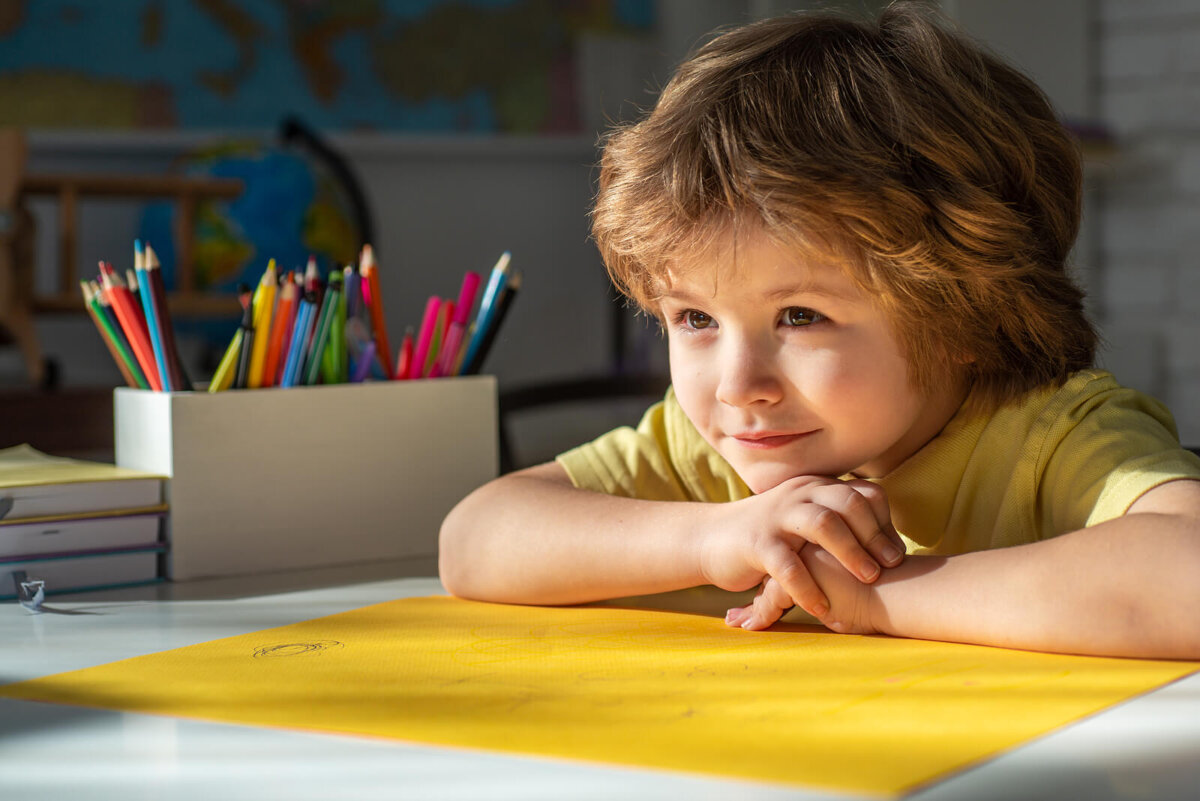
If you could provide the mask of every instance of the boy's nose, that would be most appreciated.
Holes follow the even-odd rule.
[[[721,372],[716,394],[717,401],[731,406],[742,407],[757,403],[775,403],[781,399],[783,387],[777,371],[777,366],[769,353],[764,353],[759,349],[743,345],[729,348],[720,357],[722,361]]]

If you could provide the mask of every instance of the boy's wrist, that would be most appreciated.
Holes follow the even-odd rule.
[[[868,587],[867,613],[871,625],[880,634],[902,637],[923,636],[915,633],[910,627],[916,616],[927,618],[931,612],[930,597],[937,587],[930,585],[929,576],[947,564],[948,556],[918,556],[908,555],[898,566],[884,570],[879,579]]]
[[[891,620],[888,614],[885,599],[885,592],[880,591],[887,589],[882,577],[876,583],[864,586],[867,596],[867,623],[871,630],[879,634],[895,636],[895,632],[891,630]]]

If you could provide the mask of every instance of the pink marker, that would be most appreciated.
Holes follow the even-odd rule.
[[[411,378],[419,378],[424,377],[422,371],[430,349],[441,305],[441,299],[435,295],[430,297],[427,303],[422,321],[412,364],[409,374]]]
[[[430,375],[443,376],[453,375],[456,361],[479,287],[482,281],[481,275],[469,270],[464,276],[453,318],[443,335],[443,344],[434,370]]]
[[[482,280],[480,274],[469,270],[464,276],[455,308],[453,322],[464,326],[469,319],[478,289]]]

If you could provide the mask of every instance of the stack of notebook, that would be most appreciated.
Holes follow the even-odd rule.
[[[0,450],[0,600],[22,597],[22,582],[38,581],[45,594],[148,583],[161,579],[160,557],[166,548],[162,538],[162,521],[166,511],[163,476],[102,463],[49,456],[25,445]]]

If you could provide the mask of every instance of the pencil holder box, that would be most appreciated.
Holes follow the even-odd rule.
[[[167,577],[180,580],[305,568],[379,560],[436,556],[439,524],[456,502],[476,487],[497,476],[498,469],[497,392],[494,376],[471,377],[218,392],[156,392],[118,387],[114,393],[115,463],[167,475]]]

